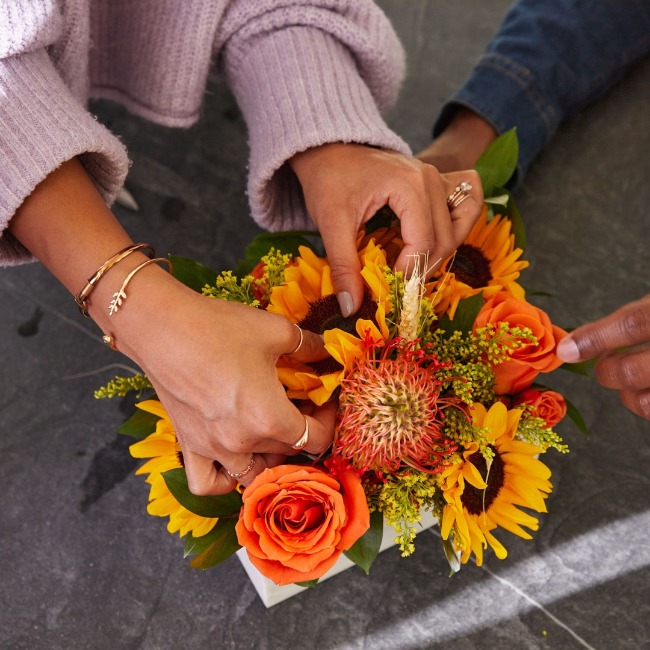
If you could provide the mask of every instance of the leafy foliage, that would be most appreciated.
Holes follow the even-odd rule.
[[[241,494],[235,491],[222,495],[199,496],[190,492],[187,481],[187,477],[184,468],[177,468],[166,471],[162,475],[169,490],[180,504],[188,510],[200,516],[210,518],[232,517],[239,514],[242,503]]]
[[[117,433],[138,439],[142,439],[152,433],[156,430],[156,424],[160,418],[156,415],[137,408],[133,415],[129,418],[117,429]]]
[[[383,534],[383,515],[380,511],[375,511],[370,514],[370,528],[366,532],[351,548],[344,552],[345,556],[360,567],[367,574],[369,574],[370,569],[379,552],[381,546]]]

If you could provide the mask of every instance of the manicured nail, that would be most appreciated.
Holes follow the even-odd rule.
[[[352,297],[350,293],[345,291],[343,291],[339,293],[338,292],[337,297],[342,315],[346,318],[353,313],[354,307]]]
[[[560,341],[557,347],[557,356],[563,361],[567,363],[575,363],[580,361],[580,352],[575,342],[571,337],[567,336]]]

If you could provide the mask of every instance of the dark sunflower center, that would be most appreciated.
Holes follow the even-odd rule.
[[[482,251],[478,248],[469,244],[462,244],[457,250],[451,269],[459,280],[473,288],[478,288],[487,286],[492,277],[489,261],[487,260]]]
[[[309,330],[318,334],[322,334],[327,330],[337,328],[351,334],[355,333],[355,327],[357,319],[362,318],[374,321],[377,307],[367,292],[365,292],[361,306],[358,312],[348,317],[343,317],[339,307],[338,300],[334,294],[319,299],[311,304],[308,314],[299,324],[301,328]]]
[[[354,314],[348,317],[343,317],[339,307],[338,300],[334,294],[319,299],[311,304],[308,314],[298,324],[301,328],[309,330],[318,334],[322,334],[327,330],[337,328],[351,334],[356,333],[356,320],[362,318],[375,322],[375,317],[377,306],[367,291],[364,295],[360,309]],[[320,361],[314,362],[309,364],[316,374],[320,376],[339,371],[342,366],[332,356]]]
[[[478,489],[466,482],[461,501],[470,514],[477,515],[488,510],[498,495],[500,490],[503,486],[505,481],[504,464],[500,456],[492,446],[491,448],[495,453],[489,472],[489,475],[486,480],[487,468],[487,463],[482,454],[478,451],[471,455],[468,460],[476,467],[488,486],[485,490]]]

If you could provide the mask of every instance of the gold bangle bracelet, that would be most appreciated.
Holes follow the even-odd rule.
[[[170,260],[166,258],[154,258],[145,261],[135,268],[127,275],[118,291],[113,294],[113,297],[108,307],[108,314],[111,316],[118,312],[119,309],[127,298],[126,289],[127,286],[131,280],[137,273],[148,265],[154,263],[166,263],[169,267],[169,272],[172,273],[172,265]]]
[[[117,253],[102,264],[96,272],[89,278],[84,286],[74,299],[84,317],[90,317],[88,310],[88,302],[90,295],[94,289],[96,284],[106,272],[130,254],[139,250],[145,249],[149,249],[148,257],[155,258],[155,251],[149,244],[143,243],[139,243],[125,248]]]

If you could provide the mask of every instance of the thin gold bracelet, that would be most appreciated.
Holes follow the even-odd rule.
[[[125,248],[117,253],[102,264],[96,272],[89,278],[84,286],[74,299],[84,317],[90,317],[88,310],[88,300],[97,283],[106,272],[130,254],[139,250],[146,249],[150,249],[147,254],[149,258],[155,258],[155,251],[149,244],[143,243],[139,243]]]
[[[154,263],[166,263],[169,267],[169,272],[172,273],[172,264],[170,260],[166,258],[154,258],[145,261],[135,268],[127,275],[118,291],[113,294],[113,297],[108,307],[108,314],[111,316],[118,312],[119,309],[127,298],[126,289],[127,286],[131,280],[137,273],[148,265]]]

